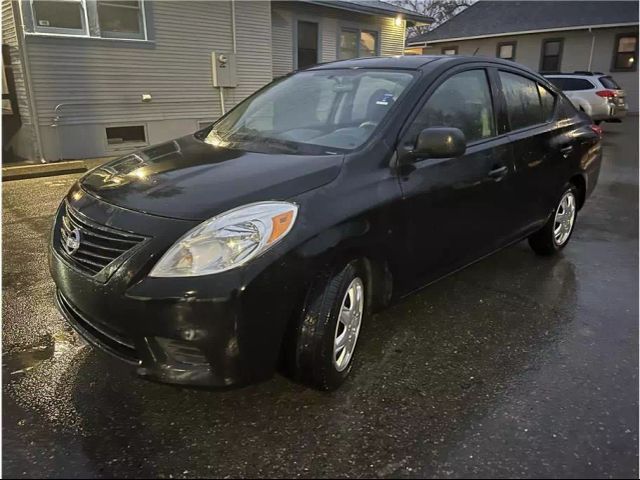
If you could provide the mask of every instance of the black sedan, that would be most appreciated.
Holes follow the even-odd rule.
[[[360,59],[324,64],[279,79],[245,100],[207,129],[121,158],[91,171],[72,188],[58,209],[52,233],[50,268],[57,287],[57,305],[73,327],[92,344],[138,367],[140,375],[171,383],[208,386],[238,385],[267,379],[280,366],[296,380],[327,391],[339,387],[351,370],[359,334],[371,311],[526,237],[537,254],[554,254],[567,245],[575,226],[577,214],[596,184],[601,162],[600,132],[552,84],[534,72],[510,62],[474,57],[413,56]]]

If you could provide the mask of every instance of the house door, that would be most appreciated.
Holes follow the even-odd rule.
[[[296,68],[299,69],[305,68],[316,64],[319,62],[318,55],[318,23],[305,21],[298,21],[297,30],[297,63]]]

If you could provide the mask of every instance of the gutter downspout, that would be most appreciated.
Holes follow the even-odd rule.
[[[28,56],[26,38],[23,21],[22,8],[22,2],[18,2],[19,14],[19,24],[16,20],[15,10],[13,10],[14,21],[21,31],[18,38],[21,40],[21,45],[19,45],[20,54],[25,80],[25,88],[28,99],[31,120],[34,130],[36,145],[36,155],[41,163],[46,163],[43,153],[38,113],[33,91],[31,73]]]
[[[235,0],[230,0],[231,6],[231,11],[232,45],[232,50],[233,54],[237,54],[236,31],[236,21]],[[220,98],[221,106],[221,112],[223,116],[226,113],[224,95],[224,87],[220,86],[219,89]]]
[[[595,45],[595,34],[592,30],[592,27],[589,27],[589,32],[592,36],[592,40],[591,45],[589,60],[588,64],[587,71],[591,71],[592,69],[592,63]]]

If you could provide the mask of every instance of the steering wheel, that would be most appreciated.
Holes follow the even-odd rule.
[[[361,123],[358,128],[374,128],[376,127],[378,123],[376,122],[370,121],[366,121],[362,123]]]

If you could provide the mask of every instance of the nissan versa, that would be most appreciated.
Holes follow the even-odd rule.
[[[371,311],[526,237],[537,254],[553,254],[565,247],[574,229],[577,212],[595,187],[601,163],[600,131],[545,78],[512,62],[474,57],[409,56],[347,60],[316,66],[274,81],[201,131],[134,153],[90,171],[73,186],[57,211],[52,233],[50,267],[56,285],[58,306],[71,325],[92,344],[135,365],[142,376],[171,383],[210,386],[238,385],[267,379],[280,366],[296,380],[326,391],[337,388],[350,373],[359,335]]]

